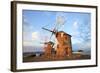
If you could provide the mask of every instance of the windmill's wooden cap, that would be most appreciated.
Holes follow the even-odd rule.
[[[64,33],[64,34],[69,36],[72,37],[71,35],[63,31],[60,31],[56,33],[56,38],[59,33]]]

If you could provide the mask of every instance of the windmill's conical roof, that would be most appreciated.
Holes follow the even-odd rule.
[[[56,36],[58,33],[65,33],[63,34],[67,35],[71,37],[71,35],[63,31],[58,31],[60,32],[57,32]]]

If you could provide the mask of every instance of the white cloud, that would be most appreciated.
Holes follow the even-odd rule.
[[[29,40],[29,33],[27,32],[23,32],[23,42],[25,40]]]
[[[41,42],[35,41],[29,40],[31,41],[23,41],[23,46],[28,46],[39,47],[43,47],[44,44],[39,43]]]
[[[79,26],[78,22],[76,21],[74,21],[72,27],[73,33],[72,31],[72,36],[76,37],[76,36],[80,34],[78,30]]]
[[[79,48],[82,49],[86,50],[91,48],[91,42],[87,42],[85,43],[81,43],[79,44]]]
[[[39,33],[37,32],[32,32],[32,40],[38,40],[39,38]]]
[[[56,24],[64,25],[63,24],[65,23],[65,19],[64,16],[57,16],[56,20]]]
[[[23,24],[25,25],[29,25],[29,23],[26,17],[25,16],[24,14],[23,16]]]
[[[65,23],[66,19],[64,12],[58,12],[56,16],[56,24],[63,25]]]
[[[32,41],[23,41],[23,45],[26,46],[32,46],[33,45]]]
[[[24,32],[23,35],[23,45],[26,46],[38,46],[39,45],[40,47],[41,38],[39,34],[39,32],[35,32],[37,31],[33,32]]]
[[[78,22],[76,20],[73,24],[74,29],[78,29]]]
[[[34,28],[25,16],[24,14],[23,17],[23,30],[26,31],[32,31],[33,28],[34,30]]]
[[[72,44],[78,43],[82,43],[82,40],[81,42],[78,38],[77,40],[76,37],[72,37]]]

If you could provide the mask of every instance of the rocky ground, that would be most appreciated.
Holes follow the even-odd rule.
[[[44,55],[40,56],[35,56],[31,55],[29,56],[23,57],[23,62],[34,62],[47,61],[55,61],[68,60],[80,60],[87,59],[91,59],[90,55],[86,55],[76,54],[72,54],[72,56],[57,56],[53,55],[47,56]]]

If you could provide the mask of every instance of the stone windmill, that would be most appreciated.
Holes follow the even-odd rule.
[[[42,29],[43,29],[52,33],[50,39],[52,36],[53,35],[54,35],[56,40],[57,40],[58,44],[57,42],[57,47],[55,48],[56,50],[56,54],[54,54],[58,57],[63,57],[61,58],[65,57],[73,55],[72,54],[72,48],[71,39],[71,35],[70,35],[63,31],[58,31],[59,27],[59,26],[62,27],[60,25],[62,24],[57,24],[54,28],[53,30],[49,30],[49,29],[43,27]],[[47,54],[51,55],[53,54],[51,52],[53,47],[51,42],[48,42],[47,45],[48,46],[44,49],[46,49],[45,53],[49,53]],[[58,20],[59,23],[63,21],[59,16],[59,20],[58,18],[59,22]],[[64,22],[63,23],[64,25]]]

